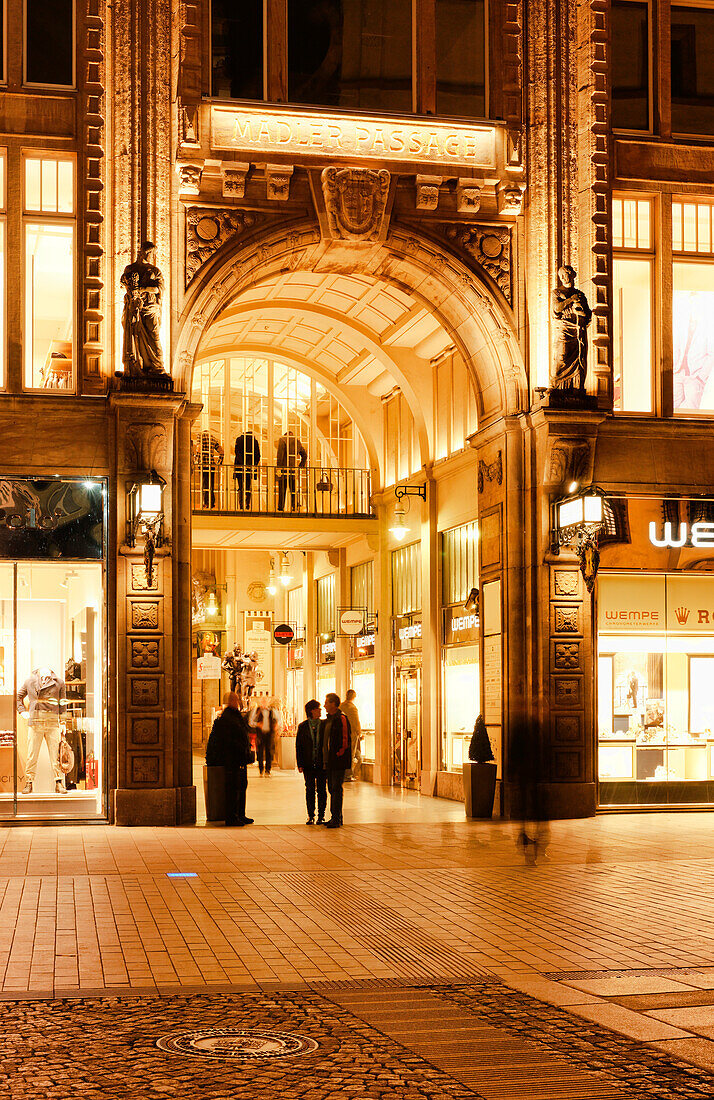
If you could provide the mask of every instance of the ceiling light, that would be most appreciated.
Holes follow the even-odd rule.
[[[284,552],[281,555],[280,577],[279,578],[281,584],[286,587],[292,582],[293,578],[289,570],[288,554]]]

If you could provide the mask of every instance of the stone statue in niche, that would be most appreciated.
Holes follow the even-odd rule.
[[[551,307],[555,331],[554,358],[550,382],[552,389],[576,390],[584,394],[587,369],[588,339],[587,330],[593,316],[585,294],[575,287],[576,271],[568,264],[558,270],[558,285],[551,293]]]
[[[124,306],[122,318],[124,336],[122,358],[125,377],[166,376],[160,337],[160,331],[164,285],[162,273],[155,264],[156,247],[152,242],[146,241],[141,246],[136,261],[125,268],[120,281],[125,290]]]

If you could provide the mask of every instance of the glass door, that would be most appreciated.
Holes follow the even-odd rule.
[[[14,817],[17,812],[17,799],[18,785],[23,778],[22,767],[18,768],[18,760],[16,750],[16,736],[17,732],[15,698],[16,694],[15,663],[15,566],[11,563],[0,563],[0,819]]]
[[[409,789],[419,790],[421,763],[421,668],[411,665],[402,665],[397,666],[395,688],[395,729],[394,784]]]

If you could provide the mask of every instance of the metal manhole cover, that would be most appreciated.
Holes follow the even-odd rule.
[[[318,1049],[318,1044],[314,1040],[298,1035],[276,1031],[234,1028],[213,1028],[209,1029],[177,1033],[160,1038],[156,1044],[159,1049],[172,1053],[212,1058],[259,1059],[304,1055]]]

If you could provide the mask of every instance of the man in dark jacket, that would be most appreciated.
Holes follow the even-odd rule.
[[[315,823],[315,803],[317,794],[317,807],[318,811],[317,824],[323,824],[327,799],[327,777],[324,765],[321,714],[321,706],[317,700],[311,700],[305,706],[307,719],[298,725],[296,737],[296,761],[298,769],[304,776],[308,817],[306,824],[311,825]]]
[[[330,794],[330,804],[331,820],[325,824],[329,828],[338,828],[343,824],[342,813],[344,773],[351,765],[351,731],[349,721],[340,708],[340,697],[334,693],[327,693],[325,700],[325,709],[328,717],[321,723],[323,734],[323,758],[327,775],[327,783]]]
[[[279,440],[277,446],[277,458],[276,463],[278,496],[277,507],[279,511],[283,511],[285,507],[287,490],[290,489],[292,511],[296,510],[296,475],[295,470],[304,468],[307,462],[307,452],[301,442],[291,431],[287,431]]]
[[[239,709],[239,698],[233,691],[225,694],[223,711],[213,724],[206,748],[206,766],[216,766],[225,768],[225,825],[230,826],[241,826],[253,823],[254,819],[246,817],[247,766],[251,759],[251,754],[249,731]]]
[[[237,437],[235,441],[234,479],[237,492],[238,506],[240,510],[250,510],[252,499],[252,483],[256,476],[255,469],[260,463],[260,448],[257,440],[252,432],[245,432]]]

